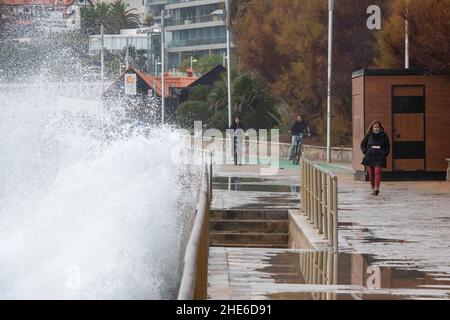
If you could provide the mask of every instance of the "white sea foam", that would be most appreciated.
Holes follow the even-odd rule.
[[[194,169],[172,162],[171,152],[178,142],[178,134],[167,128],[144,128],[137,126],[117,109],[113,114],[104,110],[99,101],[61,97],[55,89],[27,86],[16,88],[0,88],[0,298],[39,299],[157,299],[174,298],[179,280],[180,262],[195,200],[195,188],[191,178]]]

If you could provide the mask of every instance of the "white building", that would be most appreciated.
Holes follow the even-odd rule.
[[[166,5],[168,1],[166,0],[146,0],[145,11],[145,16],[150,15],[153,17],[155,23],[161,24],[161,11],[165,9],[165,5]]]
[[[168,0],[165,8],[170,17],[166,22],[166,31],[172,34],[172,41],[168,45],[167,49],[168,55],[168,67],[171,68],[179,64],[184,60],[192,56],[197,57],[214,54],[219,55],[226,55],[226,29],[224,20],[216,16],[211,15],[212,12],[225,7],[225,0]]]
[[[129,47],[133,47],[137,50],[144,50],[147,61],[147,73],[156,73],[153,71],[160,67],[161,57],[161,31],[160,26],[156,25],[148,28],[132,29],[122,29],[119,34],[112,34],[104,35],[104,49],[113,53],[119,53],[124,51],[128,45]],[[89,38],[89,55],[99,55],[101,48],[101,35],[91,35]]]
[[[144,12],[151,13],[156,21],[161,20],[161,12],[164,8],[166,12],[165,26],[166,42],[166,59],[165,70],[172,69],[177,66],[184,60],[192,57],[196,58],[207,55],[226,55],[226,28],[224,20],[219,17],[211,15],[212,12],[225,7],[225,0],[147,0]],[[109,50],[122,50],[126,47],[125,40],[126,36],[122,34],[120,35],[107,35],[105,39],[105,48]],[[129,38],[129,44],[139,49],[145,49],[147,45],[147,39],[141,35],[135,35]],[[95,46],[90,44],[90,50],[91,54],[97,50]]]

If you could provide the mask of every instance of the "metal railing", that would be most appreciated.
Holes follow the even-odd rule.
[[[166,26],[171,27],[169,26],[174,26],[185,25],[202,23],[213,22],[218,22],[224,25],[224,21],[222,19],[218,19],[214,16],[210,15],[205,15],[201,16],[190,16],[182,17],[177,19],[173,18],[172,19],[168,19],[167,22]]]
[[[189,46],[211,45],[214,44],[226,44],[226,37],[209,37],[207,38],[188,39],[184,40],[172,40],[172,42],[167,46],[170,48],[175,48]]]
[[[338,250],[338,178],[333,174],[319,167],[310,161],[303,158],[301,160],[301,173],[300,177],[301,183],[301,208],[314,228],[318,230],[319,234],[323,234],[324,239],[328,241],[331,247],[337,252]]]
[[[202,157],[204,165],[202,175],[202,186],[196,210],[196,215],[192,232],[188,242],[184,258],[184,262],[183,273],[180,286],[178,293],[178,300],[203,300],[207,298],[207,285],[209,245],[209,225],[208,225],[212,186],[212,153],[202,152]]]

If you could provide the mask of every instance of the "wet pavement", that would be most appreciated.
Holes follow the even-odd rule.
[[[208,298],[216,300],[248,300],[255,299],[262,300],[277,299],[300,300],[356,300],[403,299],[450,299],[450,276],[445,276],[384,266],[374,266],[372,257],[353,253],[346,253],[334,254],[328,251],[323,251],[244,248],[234,248],[214,247],[210,249]]]
[[[257,170],[251,171],[251,166],[233,167],[235,166],[223,166],[221,170],[213,179],[213,189],[214,189],[211,206],[212,210],[219,209],[299,209],[299,177],[295,175],[300,169],[297,169],[280,171],[280,175],[270,176],[263,176],[259,175]],[[243,176],[247,173],[248,176]]]
[[[370,184],[353,180],[352,174],[340,173],[339,178],[339,231],[341,236],[355,252],[374,255],[379,262],[389,266],[406,268],[426,272],[435,272],[450,273],[450,183],[437,181],[417,182],[382,182],[380,196],[371,196]]]
[[[335,167],[323,164],[339,176],[339,233],[342,240],[339,255],[316,252],[288,249],[229,248],[219,247],[210,249],[208,294],[210,299],[450,299],[450,182],[383,182],[380,195],[372,197],[369,183],[354,181],[351,171],[341,166]],[[217,210],[224,209],[299,209],[299,178],[297,169],[284,170],[273,176],[260,176],[257,168],[224,166],[214,179],[212,208]]]

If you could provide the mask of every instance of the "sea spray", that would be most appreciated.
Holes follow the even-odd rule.
[[[193,216],[195,194],[198,190],[198,168],[172,161],[171,151],[179,142],[178,133],[168,128],[142,126],[122,112],[120,106],[103,107],[99,100],[86,100],[64,95],[55,85],[31,83],[27,85],[10,85],[0,88],[0,222],[0,298],[52,299],[166,299],[175,297],[180,275],[182,255]]]

